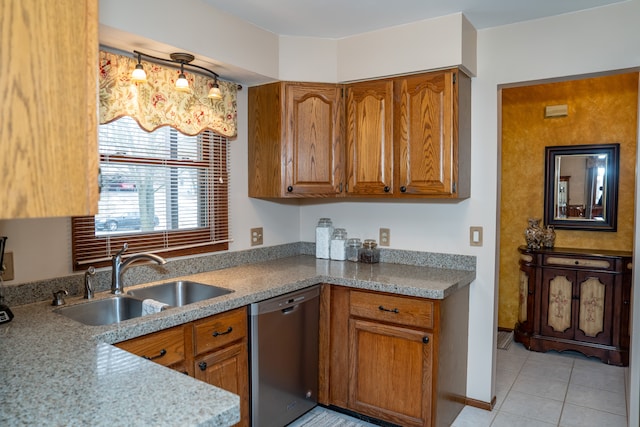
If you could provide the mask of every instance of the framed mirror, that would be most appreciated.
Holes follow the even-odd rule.
[[[603,231],[617,231],[618,176],[619,170],[619,144],[600,144],[598,145],[582,145],[546,147],[544,211],[544,221],[546,225],[552,225],[557,229],[565,229]]]

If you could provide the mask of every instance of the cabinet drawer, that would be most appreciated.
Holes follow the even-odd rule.
[[[350,314],[353,316],[389,322],[404,325],[425,328],[433,328],[433,302],[431,301],[405,297],[364,292],[352,291],[350,294]]]
[[[245,307],[200,320],[194,323],[194,341],[195,355],[199,355],[218,348],[237,340],[245,338],[247,333],[247,318],[246,309]]]
[[[586,267],[596,269],[611,270],[615,264],[608,259],[600,259],[580,258],[574,257],[552,256],[547,256],[545,259],[545,264],[552,266],[581,267]]]
[[[160,331],[137,338],[115,344],[117,347],[165,366],[170,366],[178,363],[184,361],[185,357],[184,334],[184,326],[178,326],[166,330]]]

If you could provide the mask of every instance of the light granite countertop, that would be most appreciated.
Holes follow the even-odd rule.
[[[426,298],[442,299],[464,286],[468,286],[475,278],[475,271],[383,263],[370,265],[350,262],[320,260],[307,254],[174,278],[169,280],[190,280],[232,289],[231,294],[106,326],[86,326],[56,313],[48,301],[11,307],[16,318],[0,327],[0,425],[78,425],[107,426],[130,425],[180,426],[198,425],[229,426],[239,421],[239,400],[237,396],[121,350],[111,344],[226,311],[320,283],[325,283]],[[84,303],[81,297],[67,298],[67,305]],[[125,291],[168,281],[161,281],[126,288],[125,274]],[[101,292],[95,298],[107,298],[111,296],[108,292]]]

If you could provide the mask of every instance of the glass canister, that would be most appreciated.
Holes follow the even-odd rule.
[[[377,245],[376,241],[372,239],[365,239],[362,248],[359,249],[359,262],[371,264],[380,262],[380,254]]]
[[[316,227],[316,258],[329,259],[330,257],[330,247],[331,237],[333,233],[333,227],[332,222],[330,218],[320,218],[318,223]]]
[[[362,245],[360,238],[351,238],[347,240],[346,247],[346,259],[353,262],[358,262],[359,254],[359,250]]]
[[[346,260],[346,247],[347,233],[344,228],[335,228],[332,235],[330,249],[330,256],[332,260]]]

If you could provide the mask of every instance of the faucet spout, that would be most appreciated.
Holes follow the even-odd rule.
[[[146,260],[155,262],[159,265],[163,265],[166,264],[166,260],[158,255],[147,253],[141,253],[133,255],[124,261],[122,261],[122,255],[128,248],[128,244],[125,243],[122,249],[115,254],[112,258],[112,277],[111,294],[124,294],[123,275],[124,271],[132,264],[140,260]]]

